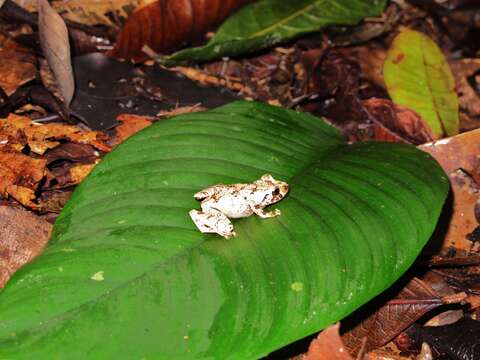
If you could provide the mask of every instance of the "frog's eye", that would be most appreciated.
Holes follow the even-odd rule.
[[[274,191],[272,192],[273,193],[271,194],[275,196],[280,194],[280,190],[279,187],[276,187]]]

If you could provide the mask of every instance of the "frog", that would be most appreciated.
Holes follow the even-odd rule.
[[[201,211],[194,209],[190,210],[189,215],[198,229],[203,233],[215,233],[220,235],[227,239],[236,236],[233,225],[230,219],[243,218],[248,217],[254,214],[263,219],[275,217],[281,215],[281,211],[277,209],[269,212],[265,211],[265,207],[278,202],[286,196],[289,190],[289,185],[285,182],[277,180],[270,174],[265,174],[252,183],[243,183],[226,185],[220,184],[210,186],[194,194],[194,198],[201,202]]]

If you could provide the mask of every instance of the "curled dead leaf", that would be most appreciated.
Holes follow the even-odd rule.
[[[65,22],[62,18],[49,4],[46,0],[38,0],[38,5],[39,19],[38,17],[40,41],[43,53],[46,58],[51,69],[55,76],[66,105],[68,106],[73,96],[75,87],[72,67],[71,62],[70,48],[68,32]]]
[[[158,0],[135,11],[128,19],[118,36],[116,45],[112,53],[114,57],[141,61],[147,57],[141,50],[145,44],[158,53],[168,52],[184,44],[200,38],[208,29],[222,21],[228,15],[251,0]]]
[[[34,214],[19,208],[8,206],[0,206],[0,288],[3,288],[12,275],[21,267],[32,260],[41,253],[50,238],[51,228],[51,224]]]

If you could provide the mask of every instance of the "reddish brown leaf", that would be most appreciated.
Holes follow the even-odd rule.
[[[0,206],[0,288],[3,288],[12,275],[21,267],[40,254],[50,238],[51,224],[30,212],[15,207],[7,206]]]
[[[12,95],[18,87],[35,78],[36,74],[36,59],[34,53],[26,48],[18,44],[14,41],[6,37],[0,33],[0,87],[4,90],[7,95]]]
[[[339,334],[339,323],[331,326],[321,332],[316,339],[311,342],[307,354],[300,356],[298,360],[355,360],[350,355],[345,347]]]
[[[35,198],[35,191],[38,187],[40,182],[44,177],[45,171],[46,160],[31,158],[12,148],[7,146],[0,146],[0,196],[6,197],[11,196],[24,205],[35,209],[36,205],[32,202]]]
[[[429,127],[416,112],[406,107],[395,104],[392,101],[385,99],[372,98],[361,102],[370,118],[374,123],[374,139],[378,141],[405,142],[415,144],[422,144],[433,140],[433,136]]]
[[[444,170],[449,175],[453,192],[453,211],[446,233],[443,237],[443,243],[442,248],[445,252],[451,247],[464,250],[471,250],[475,239],[471,238],[479,224],[475,212],[480,202],[479,183],[480,185],[480,161],[477,155],[480,153],[480,128],[469,132],[423,145],[419,148],[431,154],[440,164]]]
[[[110,147],[104,143],[108,138],[104,133],[95,131],[85,131],[76,126],[55,123],[43,124],[38,124],[33,122],[27,117],[10,114],[8,118],[0,121],[0,141],[1,141],[20,151],[28,144],[31,151],[37,154],[43,154],[48,149],[54,148],[60,144],[59,140],[69,140],[76,143],[85,144],[89,144],[102,151],[106,152],[110,151]]]
[[[345,345],[352,353],[358,352],[366,339],[365,351],[368,351],[381,346],[387,343],[405,329],[429,311],[443,304],[442,300],[429,285],[418,279],[414,278],[399,292],[395,299],[389,301],[343,335],[342,338]]]
[[[153,122],[151,120],[143,116],[136,115],[130,114],[122,114],[117,117],[117,120],[122,123],[114,129],[116,134],[114,141],[116,146],[117,145],[122,142],[132,135],[146,127],[150,126]]]
[[[238,8],[251,0],[159,0],[147,5],[134,12],[128,19],[118,36],[116,45],[112,53],[114,57],[141,61],[147,57],[141,50],[143,46],[147,45],[158,53],[168,52],[185,44],[200,38],[212,27],[220,22],[227,16]]]

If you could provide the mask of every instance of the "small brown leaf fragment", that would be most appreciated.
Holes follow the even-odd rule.
[[[61,144],[58,140],[69,140],[76,143],[85,144],[89,144],[101,151],[108,152],[112,149],[105,143],[108,137],[105,133],[94,131],[85,131],[76,126],[59,123],[39,124],[34,122],[27,117],[11,114],[4,120],[0,119],[0,140],[6,143],[17,150],[21,150],[28,144],[32,152],[40,155],[44,154],[46,150],[54,148]]]
[[[413,278],[398,294],[395,298],[386,303],[345,333],[342,338],[345,345],[353,354],[358,353],[362,345],[362,341],[366,340],[365,350],[368,351],[381,346],[387,343],[405,329],[429,311],[443,304],[442,300],[429,285],[417,278]]]
[[[27,263],[31,261],[42,252],[50,237],[51,229],[51,224],[32,213],[19,208],[8,206],[0,206],[0,288],[3,288],[12,275],[20,268]]]
[[[480,194],[479,190],[480,176],[480,129],[477,129],[451,137],[419,146],[421,150],[428,152],[438,161],[444,170],[449,176],[453,194],[453,212],[446,233],[443,238],[442,250],[445,252],[451,247],[458,249],[471,251],[473,243],[469,239],[469,235],[473,233],[479,224],[474,212],[480,201]]]
[[[339,323],[338,323],[327,328],[320,333],[317,338],[312,341],[309,347],[307,354],[302,355],[298,360],[354,360],[354,358],[350,355],[345,347],[339,334]]]
[[[97,164],[83,164],[81,165],[77,165],[70,168],[70,185],[74,185],[78,184],[83,181],[96,165]]]
[[[145,44],[158,53],[166,53],[184,44],[200,38],[206,33],[208,29],[222,21],[227,16],[240,7],[251,0],[159,0],[138,9],[130,16],[118,36],[116,45],[112,53],[113,57],[142,61],[147,57],[141,50]]]
[[[56,80],[58,84],[66,105],[68,106],[73,96],[75,87],[72,67],[71,62],[70,48],[68,31],[64,21],[60,15],[52,8],[46,0],[38,0],[38,5],[39,19],[38,17],[40,41],[43,53],[52,71],[55,75]]]
[[[83,181],[88,174],[92,171],[96,164],[87,164],[73,165],[66,162],[63,166],[57,167],[53,169],[48,173],[47,180],[48,180],[45,185],[44,188],[51,190],[54,189],[60,189],[76,185]]]
[[[385,99],[372,98],[361,102],[370,118],[374,123],[374,138],[378,141],[405,142],[415,144],[422,144],[433,140],[433,135],[429,127],[415,111],[403,106],[395,104],[392,101]]]
[[[4,197],[11,196],[24,205],[33,209],[37,206],[32,202],[35,198],[35,191],[38,187],[45,174],[45,170],[46,160],[31,158],[12,148],[7,146],[0,146],[0,195]]]
[[[63,208],[73,192],[65,189],[61,190],[43,191],[38,199],[38,208],[35,210],[41,213],[54,213],[58,214]]]
[[[116,134],[114,141],[115,141],[116,146],[122,142],[132,135],[146,127],[150,126],[153,122],[151,120],[143,116],[136,115],[130,114],[122,114],[117,117],[117,120],[122,123],[114,129]]]
[[[12,95],[17,89],[20,86],[34,79],[36,75],[36,59],[34,53],[30,50],[18,44],[13,40],[0,33],[0,86],[8,96]]]

